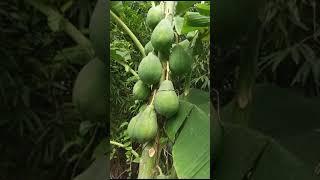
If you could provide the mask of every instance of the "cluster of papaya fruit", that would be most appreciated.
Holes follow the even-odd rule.
[[[146,44],[144,48],[146,56],[141,61],[138,68],[139,79],[133,87],[133,95],[135,99],[145,101],[151,98],[151,102],[142,106],[139,110],[139,113],[130,120],[128,127],[128,135],[134,140],[141,143],[147,142],[153,139],[156,135],[158,131],[157,114],[169,119],[176,114],[179,108],[179,99],[172,82],[168,77],[169,72],[177,76],[185,75],[191,71],[192,57],[185,49],[187,49],[180,43],[174,44],[174,39],[175,35],[171,21],[165,15],[163,8],[159,5],[150,8],[147,15],[146,22],[149,27],[152,31],[151,40]],[[152,95],[152,91],[157,93],[153,94]]]

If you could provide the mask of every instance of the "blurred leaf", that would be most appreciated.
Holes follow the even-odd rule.
[[[93,126],[94,128],[95,124],[94,124],[90,121],[84,121],[82,122],[81,123],[79,128],[79,132],[81,136],[85,136]]]
[[[201,2],[199,1],[177,1],[176,10],[175,14],[178,15],[182,15],[191,7],[196,3]]]
[[[182,34],[186,34],[191,31],[197,30],[201,30],[210,26],[210,17],[208,16],[203,16],[201,15],[197,12],[187,12],[184,17],[184,23],[181,32]]]
[[[74,178],[74,180],[102,180],[109,179],[108,175],[109,167],[108,159],[104,156],[100,156],[95,160],[93,162],[88,169],[87,169],[79,175]]]
[[[199,108],[195,106],[186,120],[183,127],[180,132],[173,147],[173,160],[175,169],[179,178],[210,178],[210,137],[209,122],[210,124],[209,116]]]
[[[183,17],[177,16],[175,17],[174,18],[174,24],[176,31],[178,34],[179,35],[181,35],[181,30],[183,25],[184,19]]]
[[[94,159],[98,159],[99,157],[104,156],[110,151],[110,142],[106,139],[102,140],[98,145],[99,146],[96,146],[92,155],[92,156]]]
[[[209,16],[210,16],[210,4],[196,4],[195,6],[196,8],[200,14],[200,15]]]

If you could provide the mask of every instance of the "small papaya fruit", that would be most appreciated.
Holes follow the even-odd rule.
[[[154,49],[150,40],[145,46],[144,49],[146,55],[148,55],[151,51],[152,53]]]
[[[108,89],[105,83],[107,80],[107,73],[105,64],[97,58],[91,60],[82,68],[77,77],[74,84],[72,95],[72,100],[75,106],[84,117],[92,120],[97,119],[97,120],[101,119],[105,119],[107,114],[107,93]]]
[[[154,103],[154,105],[156,112],[168,118],[172,117],[175,113],[176,114],[179,108],[179,99],[177,95],[174,90],[174,87],[172,81],[168,80],[164,80],[160,85],[160,86],[155,96]]]
[[[143,58],[139,65],[138,70],[138,74],[140,78],[141,81],[148,85],[155,84],[159,82],[162,74],[162,66],[160,61],[159,58],[152,53],[150,52],[147,56]]]
[[[129,123],[127,128],[128,136],[132,138],[133,136],[133,130],[136,123],[137,118],[140,114],[139,112],[137,115],[132,118],[131,119]]]
[[[143,104],[139,109],[139,112],[141,112],[147,108],[145,107],[149,106],[147,104]]]
[[[158,130],[157,119],[155,110],[153,105],[148,105],[147,107],[136,116],[132,118],[128,126],[128,134],[132,139],[142,143],[146,142],[152,139],[156,134]]]
[[[145,84],[140,80],[138,80],[135,84],[133,88],[133,95],[135,99],[140,100],[146,100],[150,94],[150,90],[146,84]]]
[[[169,67],[171,72],[176,75],[183,75],[189,72],[190,72],[192,64],[193,61],[191,56],[185,50],[182,45],[178,44],[173,47],[173,48],[169,58]]]
[[[151,38],[151,42],[154,49],[161,52],[167,52],[170,48],[172,44],[174,37],[174,32],[171,23],[166,19],[162,19],[159,23],[155,28],[152,33]]]
[[[164,13],[161,8],[160,6],[154,6],[156,7],[151,7],[148,12],[147,14],[146,21],[146,22],[149,27],[149,28],[153,30],[156,26],[164,17]]]

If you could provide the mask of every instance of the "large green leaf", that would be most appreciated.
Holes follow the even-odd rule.
[[[175,13],[177,14],[175,15],[183,15],[188,9],[189,11],[189,8],[193,6],[196,3],[201,1],[177,1],[176,9]]]
[[[248,130],[239,128],[237,129],[224,126],[223,146],[222,155],[218,161],[216,173],[222,179],[227,179],[234,171],[239,173],[236,177],[231,177],[240,179],[248,173],[244,169],[239,172],[239,168],[250,167],[253,179],[312,179],[314,175],[311,170],[319,163],[320,155],[319,156],[320,147],[320,134],[315,130],[320,128],[320,111],[319,113],[320,102],[319,98],[306,98],[300,93],[292,89],[286,89],[267,84],[257,86],[254,91],[253,97],[252,118],[249,124],[249,128],[257,130],[275,139],[276,142],[270,138],[264,137],[259,133],[252,133],[247,137],[240,138],[242,134],[246,134]],[[232,102],[228,106],[224,107],[221,114],[224,121],[230,121],[232,118]],[[252,155],[248,155],[247,161],[240,162],[234,158],[241,157],[245,157],[248,151],[253,151]],[[267,142],[267,146],[260,147],[256,145]],[[232,164],[224,163],[233,160]],[[237,147],[237,152],[231,149]],[[263,137],[260,140],[256,137]],[[251,164],[255,161],[255,165]]]
[[[178,178],[210,178],[210,137],[209,100],[209,94],[210,93],[195,89],[191,89],[189,95],[180,98],[180,108],[176,116],[175,116],[169,120],[166,126],[166,131],[169,138],[175,140],[173,147],[173,157],[174,165]]]
[[[194,106],[193,105],[189,103],[184,101],[180,101],[180,104],[179,109],[176,115],[168,120],[166,126],[165,130],[167,135],[172,142],[174,142],[176,137],[176,134],[184,122],[187,117],[190,113]]]
[[[103,156],[99,156],[99,158],[98,158],[93,162],[89,168],[82,173],[76,177],[75,178],[74,180],[100,180],[109,179],[107,172],[107,170],[109,170],[108,162],[108,158],[107,158]]]
[[[173,147],[173,160],[176,171],[179,178],[210,178],[210,125],[209,116],[203,111],[199,107],[194,106],[189,116],[186,120],[179,134]]]
[[[246,179],[265,180],[269,179],[276,180],[281,180],[285,179],[296,180],[303,179],[314,180],[318,179],[312,172],[304,162],[299,159],[275,141],[255,131],[234,125],[224,124],[223,146],[221,155],[216,162],[214,172],[216,179],[223,180],[241,180]]]

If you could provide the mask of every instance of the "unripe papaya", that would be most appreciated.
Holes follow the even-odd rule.
[[[154,49],[150,40],[145,46],[144,48],[145,54],[150,54],[148,53],[153,52]]]
[[[135,99],[140,100],[146,100],[150,94],[150,90],[146,84],[145,84],[140,80],[138,80],[134,86],[133,89],[133,95]]]
[[[143,58],[139,65],[138,70],[138,74],[140,78],[144,83],[148,85],[155,84],[159,82],[162,74],[162,66],[160,61],[159,58],[152,53],[150,52],[147,56]]]
[[[160,6],[156,6],[151,8],[150,8],[147,14],[146,21],[147,25],[153,30],[156,26],[164,17],[164,13],[161,8]]]
[[[105,119],[107,114],[107,97],[106,97],[108,89],[105,83],[107,82],[107,73],[105,65],[102,61],[97,58],[92,60],[82,68],[77,77],[74,84],[72,96],[75,106],[85,118],[90,119]]]
[[[159,23],[155,28],[151,36],[151,42],[154,49],[161,52],[167,52],[170,48],[172,44],[174,37],[174,32],[171,23],[166,19],[162,19]]]
[[[179,108],[179,99],[176,93],[175,93],[173,85],[171,81],[170,80],[166,80],[161,83],[159,88],[157,92],[154,100],[154,104],[156,112],[165,117],[169,118],[176,114]]]
[[[141,143],[147,142],[148,141],[152,139],[156,134],[158,130],[157,119],[155,110],[153,105],[149,105],[142,111],[136,116],[132,118],[128,126],[128,133],[131,138]]]
[[[192,59],[192,58],[184,49],[180,44],[178,44],[173,47],[172,52],[169,58],[169,67],[171,72],[176,75],[183,75],[190,72],[193,60]]]
[[[133,130],[136,123],[137,117],[141,114],[139,113],[131,119],[129,123],[127,128],[128,136],[132,138],[133,136]]]

